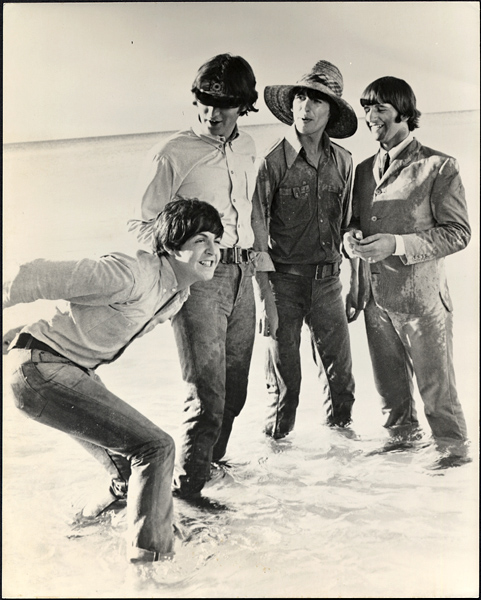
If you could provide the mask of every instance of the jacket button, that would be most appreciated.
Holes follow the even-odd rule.
[[[378,195],[382,193],[382,191],[380,190],[375,190],[375,195]]]
[[[372,216],[371,220],[373,221],[377,221],[377,216]]]

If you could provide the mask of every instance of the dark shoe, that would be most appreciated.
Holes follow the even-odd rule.
[[[328,417],[326,422],[329,427],[336,427],[345,428],[349,426],[352,422],[352,419],[350,415],[345,415],[343,416],[339,416],[335,417],[331,416]]]
[[[450,468],[459,467],[472,462],[472,458],[467,456],[451,455],[447,455],[442,457],[441,457],[435,461],[431,465],[427,467],[430,470],[442,470]]]
[[[201,495],[200,493],[187,496],[178,495],[174,490],[172,495],[179,500],[191,506],[211,512],[221,512],[231,510],[228,506]]]

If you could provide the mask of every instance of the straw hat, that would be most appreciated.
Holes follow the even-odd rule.
[[[293,120],[291,91],[296,87],[302,87],[316,90],[324,94],[338,106],[339,116],[333,123],[329,122],[326,128],[327,135],[336,138],[346,138],[351,136],[357,131],[358,120],[353,108],[341,97],[343,90],[343,79],[338,67],[327,61],[321,60],[314,65],[310,72],[302,77],[295,85],[283,85],[267,86],[264,91],[265,102],[272,113],[282,122],[292,126]]]

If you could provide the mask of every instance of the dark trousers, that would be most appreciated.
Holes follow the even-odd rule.
[[[104,465],[113,477],[111,490],[114,496],[127,493],[127,555],[130,560],[154,560],[173,553],[173,508],[171,488],[175,449],[173,439],[138,411],[109,391],[93,371],[81,369],[64,358],[42,350],[12,349],[11,353],[14,360],[11,383],[17,407],[29,417],[43,424],[67,433],[82,444],[88,451]]]
[[[267,387],[270,398],[270,411],[265,430],[268,435],[277,438],[287,435],[294,427],[301,383],[301,369],[300,350],[301,330],[304,322],[308,325],[311,335],[312,348],[319,371],[320,380],[327,381],[327,386],[321,384],[319,395],[325,404],[328,424],[347,425],[350,421],[355,386],[353,375],[348,325],[341,293],[342,287],[338,274],[321,280],[285,273],[274,272],[269,274],[279,316],[279,327],[276,340],[269,338],[266,359],[266,373]]]
[[[182,442],[175,470],[175,487],[180,495],[187,496],[198,493],[209,479],[211,462],[220,459],[224,456],[235,417],[239,415],[246,401],[249,371],[255,335],[255,303],[252,284],[252,267],[248,265],[224,264],[220,263],[212,280],[192,285],[188,300],[173,320],[173,325],[183,376],[187,389],[187,396],[185,400]]]

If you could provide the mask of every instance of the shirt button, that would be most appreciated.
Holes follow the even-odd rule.
[[[375,193],[377,195],[381,194],[383,192],[380,190],[376,190]]]
[[[234,202],[236,202],[236,199],[234,198],[231,200]]]
[[[230,173],[233,174],[234,174],[234,171],[231,170]]]
[[[377,221],[377,216],[374,216],[370,219],[373,221]]]
[[[323,219],[320,219],[320,222],[323,223],[324,222]]]

